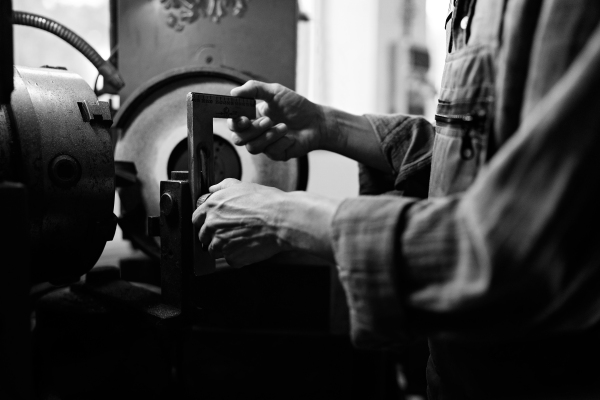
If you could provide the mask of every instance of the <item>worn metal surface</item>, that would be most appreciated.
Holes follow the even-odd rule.
[[[195,204],[202,194],[208,193],[209,187],[215,184],[213,132],[213,118],[237,118],[243,116],[252,119],[256,119],[256,103],[254,99],[190,92],[187,96],[187,125],[188,147],[190,151],[188,168],[190,172],[191,204]],[[212,256],[204,249],[198,240],[194,240],[193,245],[194,273],[197,277],[215,271],[215,262]],[[199,228],[194,228],[194,239],[198,236]]]
[[[0,301],[3,306],[0,310],[0,398],[28,399],[32,398],[32,380],[30,320],[30,283],[29,276],[30,246],[27,228],[28,224],[27,193],[26,187],[21,183],[0,182],[0,228],[3,232],[0,248],[2,271],[2,279],[0,279]]]
[[[161,211],[160,216],[161,258],[161,279],[162,299],[165,304],[180,308],[184,312],[189,313],[189,293],[193,272],[193,264],[192,251],[194,230],[191,223],[191,214],[193,210],[191,199],[190,183],[180,175],[174,174],[179,180],[174,179],[161,182]],[[171,201],[166,201],[167,197]]]
[[[8,105],[0,105],[0,181],[9,180],[18,181],[19,179],[16,169],[15,160],[18,155],[18,150],[14,136],[14,130],[12,126]]]
[[[11,21],[12,9],[12,0],[3,0],[0,4],[0,88],[0,104],[8,104],[10,101],[10,96],[13,89],[12,69],[13,67],[13,30]]]
[[[75,280],[93,266],[100,255],[107,240],[111,240],[116,226],[116,221],[113,213],[114,193],[114,168],[111,139],[108,129],[111,123],[107,104],[98,102],[92,90],[77,74],[54,69],[14,67],[15,88],[10,108],[3,114],[9,116],[10,124],[0,123],[0,138],[12,137],[18,151],[11,161],[14,173],[27,188],[29,195],[30,227],[29,231],[32,247],[32,279],[36,281],[51,280],[57,282],[66,282]]]
[[[118,2],[119,69],[127,85],[120,91],[121,101],[125,101],[135,90],[149,80],[175,68],[195,66],[221,67],[232,70],[243,71],[259,79],[280,83],[293,89],[295,85],[298,8],[296,0],[262,0],[249,2],[242,17],[226,17],[216,24],[207,18],[180,18],[183,7],[176,9],[173,1],[149,0],[129,0]],[[222,2],[208,1],[186,1],[193,9],[204,8],[203,3],[212,4]],[[173,29],[185,25],[184,29]]]
[[[133,312],[129,305],[110,301],[85,291],[82,284],[71,288],[64,288],[53,291],[40,298],[35,307],[36,323],[33,334],[34,338],[35,381],[36,399],[85,399],[90,400],[119,399],[184,399],[175,391],[174,366],[170,361],[179,340],[177,330],[154,329],[152,323],[147,323],[149,317],[138,311]]]
[[[115,117],[115,125],[121,132],[115,151],[115,160],[134,162],[137,172],[137,184],[126,188],[120,188],[122,226],[126,235],[147,252],[159,255],[158,246],[145,235],[147,215],[159,215],[160,181],[167,180],[170,171],[187,168],[187,131],[186,96],[188,92],[205,92],[228,96],[231,89],[246,81],[249,77],[239,72],[223,69],[194,67],[176,70],[147,83],[125,102]],[[306,188],[308,169],[307,158],[296,159],[285,162],[274,162],[263,154],[251,155],[243,148],[233,145],[225,120],[215,120],[213,132],[215,144],[215,182],[228,177],[275,187],[285,191],[301,190]]]
[[[157,327],[172,328],[180,326],[181,309],[163,303],[160,293],[143,286],[133,284],[127,281],[119,279],[119,270],[115,267],[105,267],[103,268],[95,268],[87,274],[85,282],[72,285],[71,290],[76,293],[86,293],[108,305],[133,318],[137,318]]]

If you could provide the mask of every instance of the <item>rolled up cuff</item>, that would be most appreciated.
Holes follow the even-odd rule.
[[[350,312],[351,334],[354,344],[359,347],[397,349],[404,347],[411,337],[407,325],[402,297],[398,290],[400,286],[398,281],[401,256],[398,235],[403,213],[415,200],[393,196],[362,196],[357,198],[347,199],[338,207],[332,223],[332,236],[335,258],[338,265],[339,276],[345,290]]]

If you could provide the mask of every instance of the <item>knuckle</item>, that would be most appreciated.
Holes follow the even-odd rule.
[[[246,144],[246,148],[249,153],[255,155],[260,153],[260,150],[255,145],[248,143],[250,144]]]
[[[243,141],[241,137],[238,135],[234,133],[231,135],[231,139],[234,144],[238,146],[243,145]]]
[[[240,182],[240,181],[234,178],[227,178],[223,180],[223,183],[228,184],[235,184],[239,182]]]
[[[277,92],[282,92],[286,90],[287,88],[284,86],[278,83],[273,83],[273,89]]]

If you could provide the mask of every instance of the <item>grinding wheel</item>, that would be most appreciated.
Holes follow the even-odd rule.
[[[161,180],[167,180],[171,171],[187,170],[187,119],[186,96],[188,92],[195,92],[228,95],[232,89],[252,78],[236,71],[214,68],[187,68],[172,71],[149,82],[134,93],[121,108],[115,118],[115,127],[120,131],[115,151],[115,160],[134,163],[137,171],[137,185],[119,189],[121,201],[121,226],[126,236],[151,256],[158,257],[158,247],[154,240],[146,236],[146,215],[159,215],[159,186]],[[214,119],[215,183],[228,178],[275,187],[285,191],[304,190],[307,182],[308,166],[306,158],[293,159],[286,162],[274,161],[262,154],[252,155],[243,147],[235,146],[231,140],[231,134],[224,119]]]

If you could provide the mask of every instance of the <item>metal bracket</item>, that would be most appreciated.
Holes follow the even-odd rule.
[[[77,102],[78,106],[82,115],[83,121],[88,122],[94,121],[99,123],[109,128],[112,124],[112,118],[110,110],[109,103],[101,101],[88,103],[85,99],[83,102]]]
[[[213,118],[236,118],[244,116],[252,119],[256,119],[256,103],[255,99],[189,92],[187,96],[187,115],[188,137],[190,182],[192,201],[194,206],[200,196],[208,192],[208,188],[214,184],[213,126]],[[213,272],[215,268],[215,261],[207,251],[203,250],[197,236],[199,230],[194,227],[194,243],[193,247],[194,275],[199,276]]]

